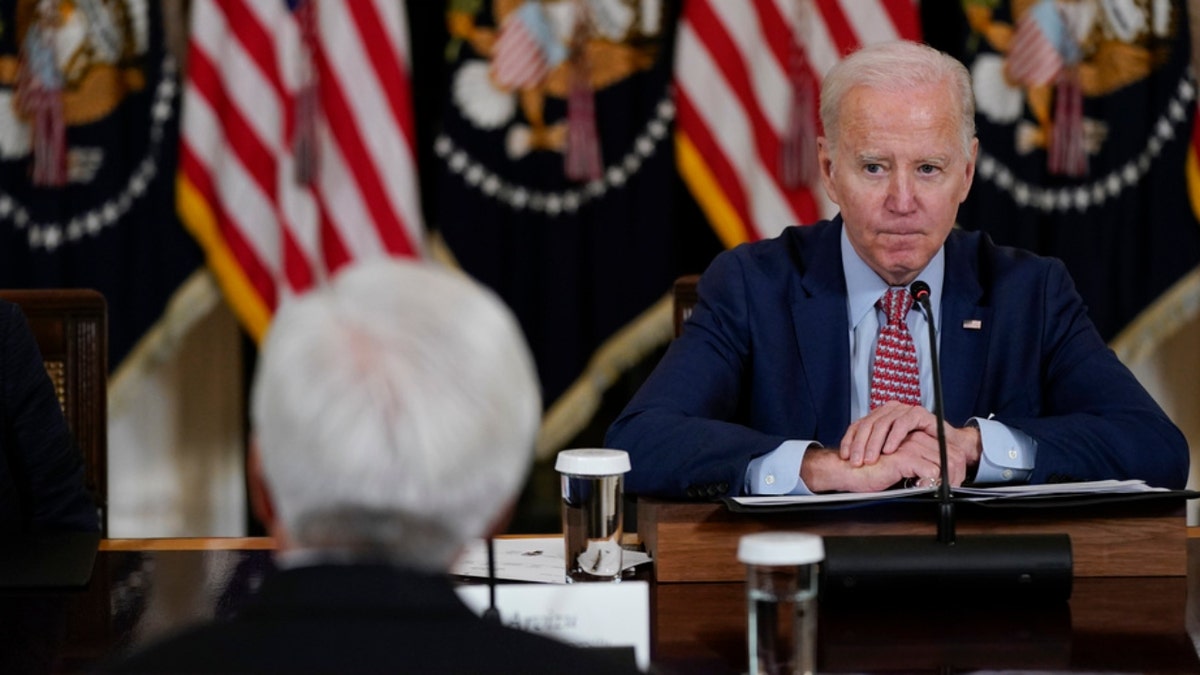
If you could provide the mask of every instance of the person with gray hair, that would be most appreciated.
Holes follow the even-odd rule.
[[[276,543],[279,572],[268,577],[250,605],[233,620],[188,631],[115,663],[109,670],[124,672],[638,673],[633,665],[475,616],[457,597],[445,573],[468,541],[501,529],[529,469],[542,406],[532,359],[513,314],[490,292],[464,276],[421,262],[382,259],[353,265],[324,286],[281,306],[262,347],[250,398],[254,441],[247,472],[253,508]]]
[[[962,63],[926,45],[904,41],[896,41],[865,48],[834,65],[822,81],[819,112],[824,132],[824,142],[833,154],[840,134],[842,103],[852,88],[859,87],[901,95],[908,95],[926,88],[932,83],[940,83],[946,86],[951,97],[950,109],[956,113],[956,123],[963,157],[973,157],[976,131],[974,96],[969,73]]]
[[[271,509],[277,538],[293,549],[326,551],[339,550],[384,558],[403,566],[426,571],[446,570],[466,540],[486,535],[518,492],[528,471],[542,408],[532,359],[508,308],[470,281],[431,267],[391,262],[366,263],[336,278],[330,287],[284,306],[275,318],[263,348],[251,396],[251,420],[261,467],[261,510]]]
[[[899,41],[866,47],[838,62],[823,79],[820,112],[824,129],[817,146],[822,187],[841,212],[832,220],[786,229],[776,238],[742,245],[717,256],[698,282],[698,302],[680,335],[610,429],[605,444],[629,451],[632,465],[625,488],[632,493],[685,497],[884,490],[897,485],[936,486],[941,474],[927,318],[913,303],[913,282],[927,283],[943,368],[947,453],[950,482],[1000,483],[1140,479],[1159,487],[1182,488],[1188,475],[1188,447],[1182,434],[1103,342],[1061,262],[994,244],[986,234],[955,229],[956,212],[971,188],[977,155],[972,88],[963,64],[923,44]]]

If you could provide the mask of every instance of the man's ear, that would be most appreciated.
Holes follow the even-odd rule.
[[[247,460],[247,487],[251,508],[254,514],[263,525],[269,535],[276,539],[277,547],[284,548],[286,535],[276,513],[273,496],[264,476],[258,448],[257,440],[252,437]]]
[[[817,140],[818,166],[820,173],[823,188],[830,201],[840,206],[840,202],[837,192],[836,185],[832,178],[833,164],[833,154],[831,151],[829,139],[821,135]]]
[[[978,138],[972,138],[970,145],[970,149],[967,164],[965,168],[965,179],[962,194],[960,195],[959,204],[963,203],[967,197],[974,178],[978,153],[979,143]]]

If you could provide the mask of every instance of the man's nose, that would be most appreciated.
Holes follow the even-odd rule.
[[[903,172],[895,172],[890,176],[886,206],[890,210],[897,213],[909,213],[916,209],[915,182],[913,177]]]

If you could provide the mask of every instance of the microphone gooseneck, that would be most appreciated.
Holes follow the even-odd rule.
[[[951,497],[948,467],[948,454],[945,433],[945,418],[936,329],[930,301],[931,291],[929,285],[921,280],[917,280],[910,286],[910,292],[915,301],[922,309],[927,320],[932,368],[934,396],[934,409],[940,466],[938,537],[938,541],[945,544],[953,544],[955,540],[955,507]]]
[[[499,622],[500,616],[495,599],[495,587],[496,583],[495,572],[495,560],[494,541],[493,537],[487,536],[486,541],[488,576],[488,606],[482,614],[483,619]]]

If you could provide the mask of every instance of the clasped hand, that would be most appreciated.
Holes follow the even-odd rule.
[[[880,491],[907,479],[915,479],[931,485],[941,474],[935,415],[922,407],[890,402],[877,408],[862,418],[850,424],[837,450],[814,450],[807,453],[801,472],[806,485],[815,492],[828,491]],[[945,424],[948,470],[951,485],[958,486],[964,482],[969,469],[978,464],[982,448],[978,429],[971,427],[958,428]]]

